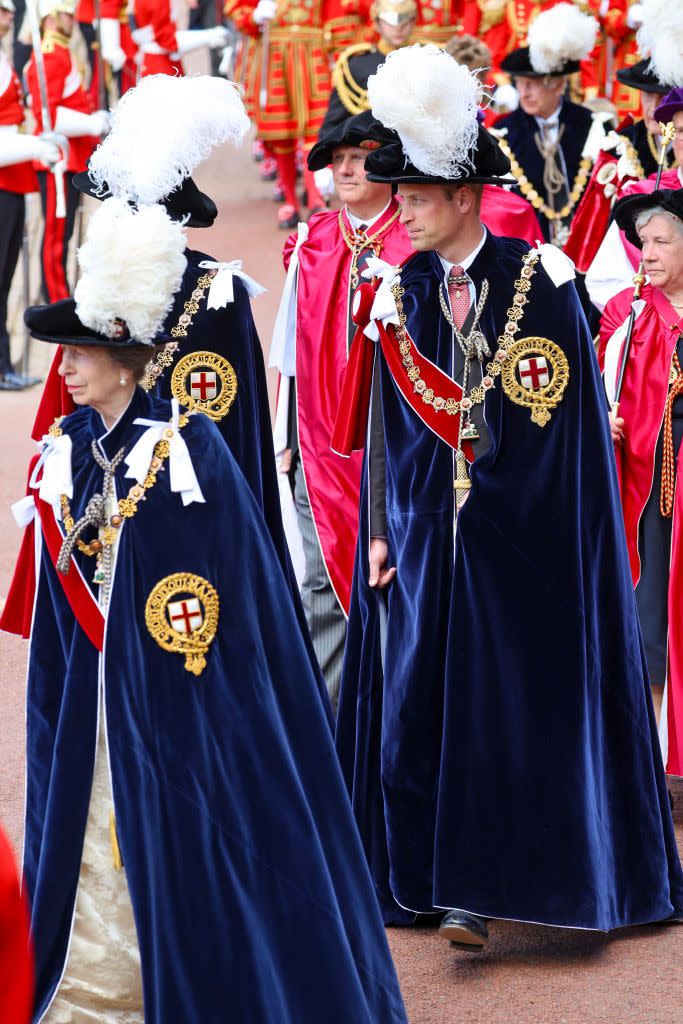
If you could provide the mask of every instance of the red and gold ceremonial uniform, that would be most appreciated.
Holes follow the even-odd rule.
[[[420,43],[433,43],[438,46],[442,47],[456,34],[462,34],[466,0],[420,0],[419,9],[414,41]]]
[[[509,76],[501,74],[500,67],[501,62],[512,50],[527,46],[529,26],[539,13],[552,7],[562,0],[466,0],[463,20],[465,33],[479,38],[491,49],[493,76],[495,82],[507,81]]]
[[[136,58],[137,54],[137,47],[132,37],[128,17],[128,0],[100,0],[100,7],[99,14],[101,19],[111,19],[119,22],[120,28],[120,45],[126,56],[126,62],[120,73],[119,86],[120,96],[136,84],[137,74]],[[89,25],[94,29],[95,15],[95,9],[94,0],[80,0],[76,17],[81,27]],[[97,64],[93,68],[93,75],[90,90],[91,95],[95,104],[97,95]]]
[[[65,298],[70,294],[66,276],[66,257],[80,195],[71,186],[71,174],[86,170],[88,160],[100,139],[89,135],[77,135],[69,139],[69,155],[65,173],[66,218],[56,218],[56,192],[55,177],[40,164],[36,164],[45,220],[42,250],[42,263],[45,289],[50,303]],[[93,113],[93,104],[84,87],[80,71],[69,47],[69,39],[57,31],[49,31],[43,36],[42,49],[51,122],[55,125],[59,106],[86,115]],[[43,133],[41,97],[35,60],[33,56],[27,67],[27,81],[36,123],[35,134]]]
[[[154,38],[141,46],[142,57],[141,75],[159,74],[180,75],[185,73],[180,59],[174,60],[171,55],[178,53],[178,41],[176,35],[176,26],[171,4],[171,0],[134,0],[134,16],[137,29],[143,29],[149,27],[153,30]]]
[[[23,102],[23,92],[20,81],[6,54],[0,50],[0,131],[17,129],[23,126],[25,114]],[[0,190],[22,195],[39,190],[35,171],[30,160],[5,167],[0,167]]]
[[[628,26],[627,19],[630,5],[629,0],[589,0],[588,12],[598,20],[600,28],[597,44],[589,58],[580,65],[585,98],[606,97],[615,105],[620,121],[629,114],[637,117],[640,109],[640,91],[620,83],[615,76],[617,71],[631,67],[640,60],[636,39],[636,32]]]

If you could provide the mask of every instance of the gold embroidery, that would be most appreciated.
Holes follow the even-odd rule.
[[[589,178],[592,165],[592,160],[588,158],[581,158],[578,171],[569,194],[569,200],[560,210],[556,211],[546,204],[524,173],[522,168],[516,159],[508,143],[502,136],[498,135],[497,140],[500,147],[511,163],[511,173],[515,178],[522,194],[532,205],[550,221],[564,220],[568,217],[581,197]]]
[[[228,360],[216,353],[205,351],[201,351],[184,356],[175,367],[171,381],[171,390],[174,397],[184,406],[192,411],[202,412],[215,422],[219,422],[227,414],[237,395],[238,383],[235,370]],[[198,390],[200,397],[193,396],[193,390]],[[200,377],[198,381],[191,380],[193,375]]]
[[[216,634],[219,615],[219,598],[216,590],[207,580],[195,574],[183,572],[169,575],[156,584],[148,598],[145,610],[145,620],[149,633],[161,648],[167,652],[185,654],[185,669],[198,677],[206,666],[206,654]],[[173,609],[169,609],[169,603],[173,597],[179,597],[177,615],[173,615]],[[176,618],[185,624],[185,630],[176,629],[172,624]],[[192,621],[198,617],[201,621],[197,628],[192,628]],[[193,600],[182,599],[191,593]]]
[[[561,400],[569,380],[569,363],[563,351],[556,343],[542,337],[526,337],[515,342],[510,347],[507,360],[502,369],[501,381],[504,392],[513,403],[531,409],[531,420],[542,428],[551,418],[550,410],[555,409]],[[548,373],[549,383],[535,390],[526,387],[518,380],[517,371],[521,359],[539,354],[544,356],[552,373]]]
[[[216,271],[211,271],[198,278],[196,287],[193,291],[189,299],[185,302],[183,312],[180,316],[177,325],[171,329],[171,335],[173,339],[188,336],[188,329],[192,326],[193,318],[199,310],[201,301],[206,291],[210,286]],[[160,381],[164,371],[173,364],[179,345],[178,341],[174,340],[165,344],[163,349],[147,366],[141,385],[145,391],[150,391]]]
[[[348,61],[351,57],[373,51],[373,46],[367,43],[362,43],[350,47],[340,54],[332,73],[332,83],[343,105],[350,115],[355,115],[369,109],[367,88],[360,86],[353,77],[348,65]]]
[[[467,396],[463,395],[460,401],[435,395],[433,389],[427,387],[421,375],[421,370],[412,353],[412,343],[406,329],[406,319],[401,300],[404,291],[399,282],[392,287],[399,317],[399,324],[395,330],[404,367],[416,393],[420,394],[423,402],[433,406],[436,411],[445,410],[448,415],[455,415],[463,411],[467,412],[475,405],[484,401],[486,392],[494,387],[496,377],[500,374],[514,340],[514,334],[520,330],[519,322],[523,316],[523,307],[528,301],[526,294],[531,286],[531,279],[535,271],[535,265],[540,257],[539,250],[532,250],[523,257],[520,276],[515,282],[516,291],[507,313],[508,319],[503,333],[498,340],[498,349],[486,368],[487,372],[480,385],[473,388]]]

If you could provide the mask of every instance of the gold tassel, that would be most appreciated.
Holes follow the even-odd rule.
[[[118,841],[115,814],[113,809],[110,810],[109,825],[111,849],[113,866],[115,870],[119,871],[123,869],[123,863],[120,849]]]

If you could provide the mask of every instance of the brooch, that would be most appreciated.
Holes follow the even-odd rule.
[[[145,620],[149,633],[161,648],[167,652],[185,654],[185,669],[198,677],[206,666],[206,654],[216,634],[219,614],[219,597],[214,587],[202,577],[191,573],[177,573],[167,576],[155,585],[147,600],[145,611]]]
[[[199,351],[185,356],[179,360],[174,369],[171,380],[171,393],[189,411],[204,413],[215,422],[219,422],[227,414],[237,395],[237,376],[234,369],[227,359],[215,353],[207,351]]]
[[[556,343],[542,337],[529,337],[520,339],[509,346],[507,359],[501,372],[501,381],[504,392],[513,403],[531,409],[531,421],[542,427],[551,419],[551,410],[555,409],[562,399],[569,380],[569,363],[563,351]]]

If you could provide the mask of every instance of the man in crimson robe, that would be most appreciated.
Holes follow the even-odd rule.
[[[669,773],[683,775],[683,542],[679,533],[683,512],[683,492],[678,485],[683,418],[683,191],[666,189],[622,198],[615,206],[616,222],[641,254],[647,279],[639,301],[634,303],[632,286],[608,301],[602,317],[600,336],[608,397],[614,401],[618,374],[623,360],[627,358],[617,412],[610,413],[630,562],[656,710],[660,709],[666,687],[666,711],[661,715],[660,732]],[[623,348],[633,302],[636,314],[627,357]]]
[[[343,209],[318,213],[285,243],[284,256],[289,275],[279,319],[283,323],[291,302],[290,332],[275,333],[270,361],[282,373],[276,420],[276,445],[284,516],[295,561],[299,555],[302,596],[311,635],[332,702],[336,707],[344,648],[358,523],[358,510],[362,455],[357,454],[343,461],[330,451],[330,440],[347,362],[348,351],[355,329],[351,316],[353,295],[371,256],[398,263],[413,250],[399,219],[400,210],[390,185],[367,182],[364,166],[366,155],[386,141],[387,131],[366,111],[331,126],[311,151],[308,166],[315,171],[331,164],[336,188],[344,204]]]

